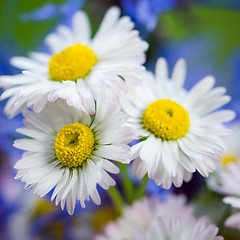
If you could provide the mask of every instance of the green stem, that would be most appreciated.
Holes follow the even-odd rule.
[[[142,181],[139,186],[136,192],[135,197],[136,195],[135,199],[140,199],[145,195],[146,187],[148,180],[148,178],[147,173],[142,180]]]
[[[134,187],[132,182],[130,178],[128,173],[128,169],[126,165],[121,163],[119,163],[117,164],[120,169],[121,180],[122,180],[124,194],[126,198],[128,204],[132,204],[134,197]]]
[[[123,200],[119,192],[116,187],[113,187],[111,186],[108,191],[108,193],[113,203],[116,210],[118,216],[121,216],[122,214],[123,204]]]
[[[221,219],[220,218],[217,224],[217,225],[219,229],[218,235],[219,233],[221,236],[224,228],[224,223],[226,219],[230,216],[231,212],[231,207],[229,205],[225,205],[225,208],[222,216]]]

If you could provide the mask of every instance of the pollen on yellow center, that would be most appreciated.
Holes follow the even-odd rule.
[[[163,140],[176,140],[184,136],[188,131],[190,124],[189,114],[182,106],[175,102],[167,99],[158,100],[153,102],[147,107],[143,113],[142,120],[144,127],[158,138],[160,138]]]
[[[90,157],[94,148],[95,142],[93,133],[90,128],[85,125],[81,123],[76,123],[72,124],[69,124],[65,126],[58,131],[57,136],[54,143],[54,147],[57,159],[65,166],[72,168],[73,167],[81,167],[84,162]]]
[[[223,166],[226,166],[230,163],[237,163],[237,157],[233,155],[225,154],[222,156],[221,163]]]
[[[96,64],[97,60],[97,58],[93,51],[85,45],[81,45],[80,43],[77,44],[69,47],[65,49],[61,52],[56,54],[50,59],[49,64],[49,74],[51,79],[55,81],[59,81],[66,80],[76,81],[79,78],[83,78],[88,75],[92,67]]]

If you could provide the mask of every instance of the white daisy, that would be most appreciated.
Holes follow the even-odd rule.
[[[86,103],[91,105],[91,114],[94,114],[94,102],[89,102],[93,93],[94,97],[97,91],[109,89],[111,93],[124,87],[123,80],[118,75],[124,76],[129,73],[135,75],[144,68],[140,65],[145,62],[145,52],[148,48],[148,44],[140,39],[138,30],[133,30],[134,25],[127,16],[120,17],[120,10],[116,7],[112,7],[107,12],[98,30],[93,39],[91,39],[91,30],[89,20],[86,14],[81,11],[77,12],[73,17],[72,24],[72,28],[62,25],[58,26],[56,32],[48,35],[45,42],[50,49],[50,54],[35,52],[30,54],[30,58],[22,57],[15,57],[11,59],[11,63],[15,66],[24,70],[23,74],[11,76],[2,76],[0,80],[0,86],[8,89],[2,94],[1,99],[10,98],[4,110],[10,118],[28,107],[32,107],[34,111],[39,112],[42,110],[48,100],[52,102],[59,98],[66,99],[68,105],[78,107],[84,107]]]
[[[201,218],[197,220],[192,216],[184,216],[173,219],[168,217],[166,218],[160,218],[150,223],[149,226],[145,232],[134,228],[133,234],[133,238],[130,239],[133,240],[167,240],[165,239],[172,240],[176,240],[174,239],[183,240],[223,240],[223,237],[215,235],[218,233],[218,228],[207,219],[205,218]]]
[[[209,187],[218,192],[227,196],[223,198],[223,203],[230,204],[233,208],[240,209],[240,188],[239,190],[240,182],[240,150],[239,146],[240,134],[240,124],[236,124],[232,126],[232,133],[228,138],[224,139],[226,143],[227,148],[223,155],[222,154],[222,159],[217,168],[216,172],[210,176],[207,182]],[[240,229],[240,212],[238,209],[238,212],[234,213],[226,220],[225,225],[234,228]]]
[[[223,202],[227,204],[229,204],[234,208],[239,210],[228,217],[225,222],[225,225],[230,227],[240,229],[240,188],[239,190],[240,182],[240,162],[236,163],[229,163],[226,167],[227,169],[219,173],[219,184],[217,190],[221,193],[227,195],[227,196],[223,198]]]
[[[156,78],[149,71],[143,75],[143,81],[142,85],[129,85],[129,91],[127,95],[122,95],[121,100],[123,109],[129,116],[128,124],[137,130],[140,142],[132,147],[132,159],[135,159],[133,165],[132,171],[140,180],[147,172],[150,179],[154,179],[157,184],[167,189],[171,187],[172,183],[178,187],[182,185],[183,180],[188,182],[191,178],[192,174],[196,170],[205,177],[215,169],[219,154],[223,152],[225,146],[221,137],[229,133],[229,130],[224,127],[222,123],[230,120],[234,118],[234,111],[226,110],[214,111],[218,108],[230,101],[230,97],[225,95],[225,88],[221,87],[213,88],[215,80],[212,76],[205,77],[188,92],[183,87],[186,70],[185,62],[182,58],[176,63],[171,80],[168,76],[167,64],[165,60],[161,58],[157,61],[156,68]]]
[[[240,125],[239,123],[235,123],[231,125],[231,130],[232,130],[230,135],[224,138],[224,143],[225,141],[226,148],[224,152],[221,157],[221,161],[217,165],[216,171],[210,175],[208,179],[207,180],[208,187],[209,187],[213,190],[219,192],[221,192],[221,186],[219,189],[220,180],[221,182],[222,173],[225,173],[229,171],[229,165],[235,165],[237,166],[240,162],[240,150],[239,146],[240,134]]]
[[[98,183],[102,188],[106,189],[116,184],[107,172],[117,174],[119,170],[110,160],[119,161],[123,163],[128,163],[130,156],[130,147],[125,143],[131,141],[134,135],[132,130],[122,125],[126,122],[126,115],[120,112],[120,106],[116,103],[109,105],[104,95],[101,101],[96,102],[96,114],[92,116],[81,110],[74,107],[70,107],[61,100],[59,100],[54,103],[48,103],[42,112],[38,114],[31,111],[25,111],[24,116],[25,128],[18,129],[19,132],[31,138],[15,140],[14,146],[20,149],[26,150],[21,159],[16,163],[15,168],[18,169],[16,178],[26,183],[26,188],[33,187],[33,192],[41,198],[54,188],[52,195],[52,201],[56,196],[56,206],[60,202],[63,210],[65,203],[69,213],[73,215],[76,199],[80,201],[82,207],[85,207],[84,200],[89,200],[89,195],[95,204],[100,204],[100,198],[96,186]]]
[[[212,240],[223,239],[221,238],[215,238],[217,231],[217,227],[213,225],[209,225],[210,222],[204,218],[197,220],[192,216],[193,209],[191,205],[187,206],[185,198],[182,196],[175,197],[173,194],[167,201],[161,202],[156,198],[146,198],[135,203],[131,206],[124,207],[123,216],[116,221],[108,224],[104,229],[104,233],[100,235],[96,236],[95,240],[106,240],[110,239],[119,240],[156,240],[154,239],[163,240],[167,239],[172,240],[178,239],[183,240]]]

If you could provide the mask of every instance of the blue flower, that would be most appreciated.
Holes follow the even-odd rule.
[[[152,196],[152,195],[159,198],[162,201],[166,201],[171,194],[173,190],[173,188],[168,189],[164,189],[160,186],[156,185],[155,181],[150,179],[149,178],[146,188],[146,193],[148,196]]]
[[[23,116],[19,115],[10,121],[3,113],[3,108],[5,104],[5,102],[1,102],[0,105],[0,152],[2,152],[6,157],[8,159],[11,161],[11,159],[17,160],[20,156],[20,153],[23,151],[18,150],[13,147],[13,141],[19,137],[20,136],[15,130],[23,125],[22,122],[22,117]]]
[[[73,14],[82,7],[86,0],[69,0],[65,2],[60,4],[48,3],[36,9],[29,12],[25,12],[20,15],[20,17],[21,21],[26,22],[33,22],[46,21],[55,18],[60,18],[60,22],[59,23],[63,24],[70,25]]]
[[[151,32],[156,28],[158,20],[158,16],[162,14],[164,12],[172,10],[176,6],[177,2],[177,0],[127,0],[121,0],[122,7],[123,9],[123,13],[130,16],[135,23],[137,28],[138,28],[143,35],[147,35],[146,34]]]

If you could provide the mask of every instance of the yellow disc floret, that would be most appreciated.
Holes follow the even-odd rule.
[[[69,47],[64,50],[60,53],[55,54],[50,60],[49,65],[49,74],[51,79],[57,81],[68,80],[75,81],[79,78],[84,78],[90,71],[92,67],[96,64],[97,60],[97,59],[93,51],[86,46],[79,43],[77,44]]]
[[[86,126],[81,123],[76,123],[72,124],[69,124],[65,126],[58,131],[57,136],[54,143],[54,147],[57,159],[65,166],[72,168],[73,167],[81,167],[84,162],[90,157],[94,148],[95,142],[94,136],[90,128]]]
[[[233,155],[225,154],[222,156],[221,163],[223,166],[226,166],[230,163],[237,163],[237,156]]]
[[[187,111],[180,105],[173,101],[165,99],[152,102],[145,110],[143,113],[142,121],[145,128],[157,137],[163,140],[176,140],[184,136],[188,131],[190,124],[189,115]]]

